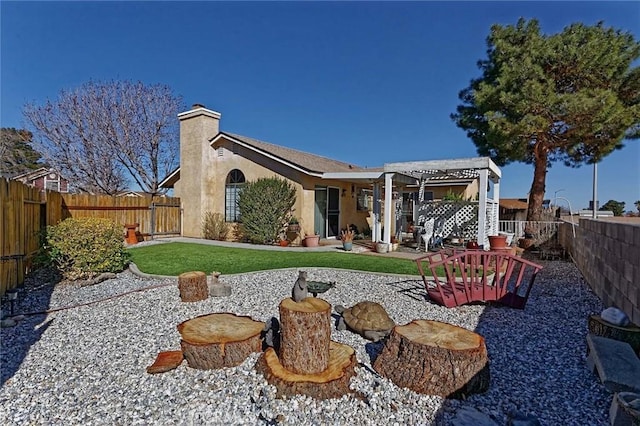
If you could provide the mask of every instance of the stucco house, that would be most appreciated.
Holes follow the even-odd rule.
[[[404,173],[386,171],[385,167],[367,168],[220,130],[221,114],[197,104],[188,111],[179,114],[180,128],[180,167],[167,176],[161,183],[161,187],[174,189],[174,195],[181,198],[183,209],[183,236],[202,237],[202,218],[206,212],[223,213],[226,221],[235,223],[239,217],[236,199],[244,183],[264,177],[283,177],[295,186],[297,194],[293,214],[300,220],[302,235],[316,233],[323,238],[336,238],[348,224],[354,224],[360,229],[371,227],[375,239],[388,241],[394,228],[404,222],[395,220],[396,216],[402,216],[405,222],[416,218],[418,198],[438,200],[448,193],[460,194],[465,199],[478,198],[481,179],[479,173],[439,173],[413,168]],[[381,233],[383,217],[387,225],[384,238]]]
[[[51,190],[66,193],[69,191],[69,182],[59,173],[53,169],[42,167],[31,171],[14,176],[12,179],[25,183],[27,185],[33,186],[41,190]]]

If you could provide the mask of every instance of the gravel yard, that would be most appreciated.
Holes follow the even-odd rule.
[[[447,400],[402,389],[373,372],[370,359],[381,350],[381,343],[372,343],[351,332],[333,329],[332,339],[355,347],[359,363],[350,386],[362,396],[319,401],[303,396],[276,400],[275,391],[254,369],[257,353],[235,368],[205,371],[189,368],[185,362],[173,371],[155,375],[145,373],[159,351],[181,349],[176,324],[196,316],[214,312],[230,312],[264,321],[277,315],[279,300],[288,296],[299,271],[291,269],[220,277],[234,287],[232,296],[181,304],[175,279],[141,278],[128,271],[94,286],[81,288],[69,284],[53,286],[30,281],[27,294],[19,305],[22,313],[82,304],[148,287],[157,287],[98,302],[46,314],[28,316],[15,327],[0,329],[1,357],[0,419],[10,425],[37,424],[295,424],[404,425],[453,424],[458,410],[470,407],[490,417],[497,425],[505,425],[515,414],[535,416],[543,425],[608,425],[609,394],[585,365],[587,317],[604,309],[597,297],[591,292],[572,263],[557,261],[544,263],[525,310],[473,304],[449,309],[428,302],[422,281],[411,277],[388,276],[340,270],[307,268],[310,280],[336,281],[338,286],[319,296],[331,303],[349,306],[366,299],[381,303],[398,325],[417,319],[433,319],[464,327],[485,337],[489,354],[491,377],[490,391],[461,400]]]

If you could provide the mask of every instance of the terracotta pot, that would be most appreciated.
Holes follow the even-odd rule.
[[[507,247],[506,241],[507,237],[506,235],[493,235],[495,236],[490,236],[488,237],[491,250],[500,249]]]
[[[283,247],[287,247],[289,245],[289,241],[287,240],[280,240],[279,243],[279,245]]]
[[[319,245],[319,240],[320,236],[318,235],[307,235],[306,237],[305,235],[303,242],[304,246],[309,247],[315,247]]]
[[[475,250],[479,249],[479,246],[477,242],[475,241],[470,241],[466,243],[466,248],[471,250]]]

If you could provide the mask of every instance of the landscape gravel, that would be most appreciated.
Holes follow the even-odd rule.
[[[490,361],[491,381],[489,391],[459,401],[424,395],[397,386],[374,372],[370,365],[384,343],[371,343],[353,332],[332,330],[332,339],[355,347],[359,364],[350,387],[358,394],[322,401],[303,396],[275,399],[275,391],[253,367],[259,354],[252,355],[240,366],[218,370],[196,370],[184,364],[167,373],[151,375],[145,372],[160,351],[180,349],[180,338],[175,325],[196,316],[214,312],[231,312],[263,321],[277,315],[280,299],[288,297],[299,270],[289,269],[219,277],[221,281],[232,285],[233,295],[191,303],[181,303],[175,278],[143,278],[126,271],[112,279],[90,287],[65,284],[30,283],[19,304],[19,312],[35,312],[102,300],[96,303],[43,314],[29,315],[14,327],[0,329],[1,359],[0,418],[5,425],[41,424],[250,425],[262,424],[309,425],[404,425],[455,424],[456,411],[473,409],[500,425],[506,425],[514,415],[534,416],[543,425],[607,425],[611,396],[585,366],[587,317],[604,309],[585,283],[574,265],[567,261],[543,262],[545,268],[539,274],[525,310],[478,304],[448,309],[429,302],[420,277],[392,276],[332,269],[306,268],[310,280],[338,282],[336,287],[319,296],[331,303],[349,306],[365,299],[381,303],[398,325],[418,318],[448,322],[475,331],[485,337]]]

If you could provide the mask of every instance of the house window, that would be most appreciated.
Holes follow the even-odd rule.
[[[245,182],[244,174],[239,169],[234,169],[227,175],[225,189],[225,220],[228,222],[239,222],[241,221],[239,208],[237,203],[239,194],[244,186]]]

